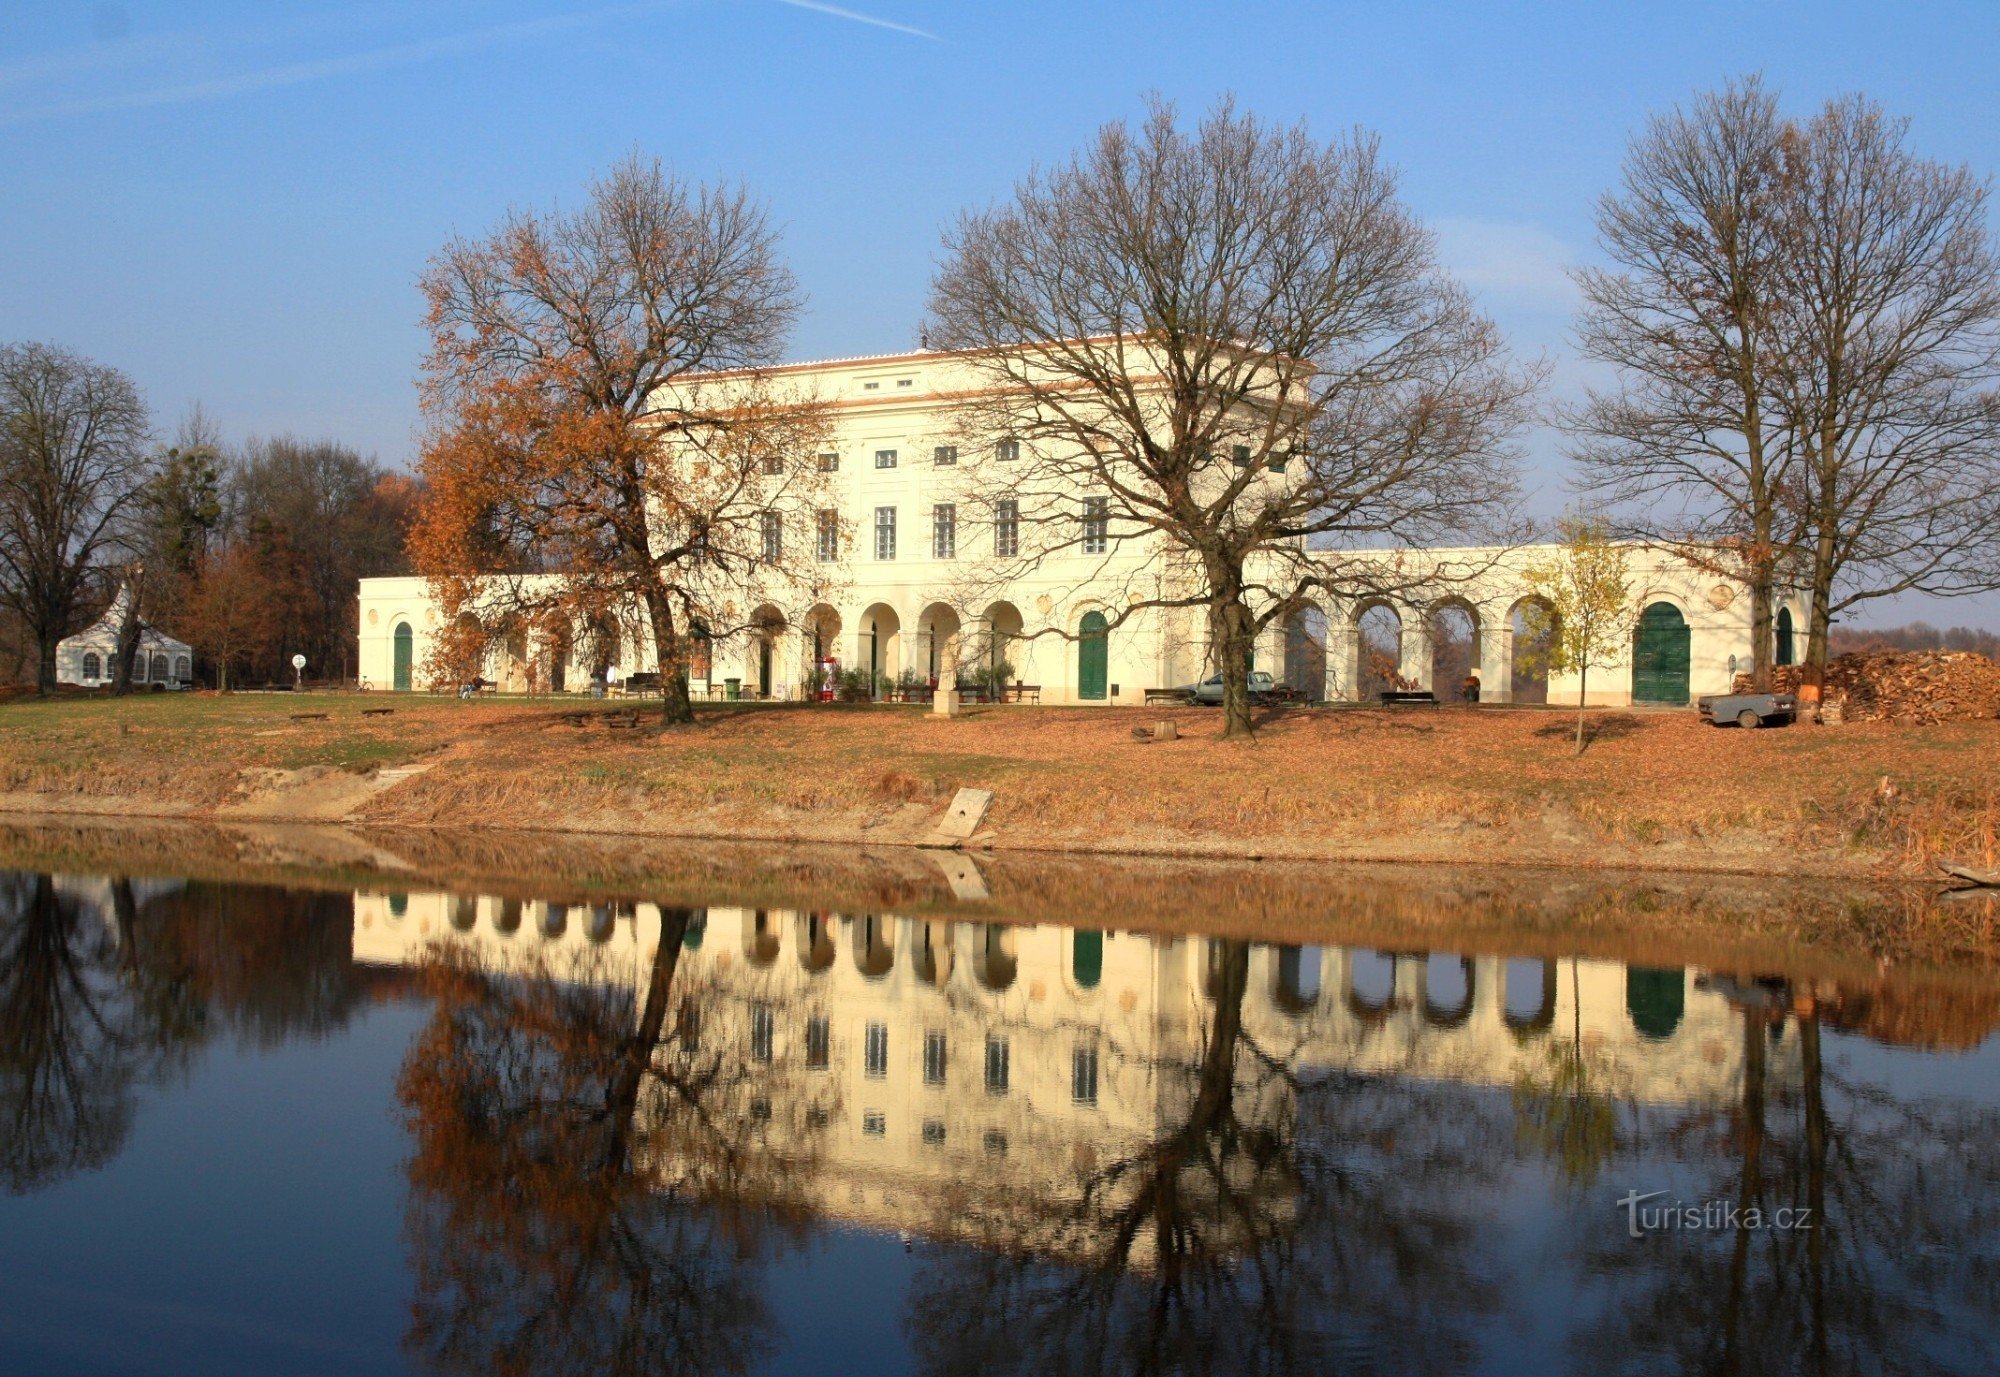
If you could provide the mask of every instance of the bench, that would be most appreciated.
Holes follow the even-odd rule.
[[[1380,695],[1382,703],[1386,706],[1428,706],[1435,708],[1439,706],[1439,702],[1434,692],[1426,690],[1383,690]]]
[[[373,717],[391,715],[397,710],[393,706],[362,709],[361,716],[366,717]]]
[[[1144,691],[1143,702],[1146,707],[1164,703],[1185,704],[1189,696],[1184,690],[1169,688],[1149,688]]]
[[[297,721],[320,720],[327,720],[328,714],[324,712],[298,712],[290,714],[290,720]]]
[[[1039,705],[1041,698],[1041,686],[1018,683],[1006,687],[1004,701],[1012,703],[1031,703]]]
[[[624,712],[611,712],[603,715],[604,726],[608,729],[636,729],[638,725],[638,714],[636,710]]]

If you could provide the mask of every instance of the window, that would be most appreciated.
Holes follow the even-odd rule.
[[[1072,1072],[1072,1098],[1075,1103],[1083,1105],[1096,1105],[1098,1098],[1098,1075],[1099,1067],[1098,1052],[1095,1046],[1079,1046],[1073,1051]]]
[[[879,380],[872,380],[863,383],[864,390],[879,390],[881,384]]]
[[[987,1155],[1004,1156],[1008,1149],[1008,1140],[1005,1132],[998,1129],[987,1129],[983,1136],[983,1146]]]
[[[191,680],[191,666],[189,657],[181,656],[176,658],[174,674],[177,680],[186,681]]]
[[[752,1007],[750,1024],[750,1044],[752,1060],[761,1063],[770,1063],[773,1059],[775,1016],[771,1006],[760,1004]]]
[[[945,1033],[938,1031],[926,1032],[924,1047],[924,1079],[926,1084],[941,1085],[946,1080],[947,1053],[947,1041]]]
[[[885,1023],[871,1022],[866,1025],[865,1042],[865,1074],[868,1078],[881,1079],[886,1077],[888,1062],[888,1031]]]
[[[761,514],[762,557],[766,563],[775,564],[781,562],[783,556],[782,517],[780,513],[767,511]]]
[[[946,503],[934,505],[933,534],[933,557],[939,559],[955,559],[956,539],[956,527],[955,504]]]
[[[883,1137],[886,1133],[886,1118],[884,1113],[880,1111],[867,1111],[863,1113],[862,1125],[863,1133],[868,1136],[877,1137]]]
[[[1018,554],[1018,530],[1019,524],[1018,501],[1011,499],[998,501],[995,508],[994,551],[995,557],[1012,558]]]
[[[896,386],[900,389],[912,388],[914,384],[914,379],[910,378],[904,378],[896,380]]]
[[[1020,456],[1020,447],[1018,439],[1008,438],[997,442],[995,448],[995,456],[998,461],[1010,461],[1017,460]]]
[[[821,472],[838,472],[840,455],[836,452],[823,452],[818,455],[818,467]]]
[[[1268,458],[1267,463],[1269,470],[1275,473],[1283,473],[1294,455],[1291,450],[1272,452]]]
[[[94,680],[100,678],[101,662],[99,655],[95,652],[86,652],[83,657],[81,670],[83,679]]]
[[[898,451],[894,449],[875,450],[874,459],[874,465],[877,470],[892,469],[897,468]]]
[[[1239,467],[1248,467],[1251,461],[1251,448],[1247,445],[1237,445],[1232,448],[1232,462]]]
[[[1083,530],[1083,551],[1087,554],[1101,554],[1106,551],[1108,543],[1108,499],[1104,497],[1089,497],[1084,499]]]
[[[839,557],[839,519],[837,510],[823,509],[816,513],[816,557],[821,562],[835,562]]]
[[[937,446],[933,452],[934,466],[955,466],[957,462],[957,446]]]
[[[760,1124],[768,1123],[772,1116],[772,1103],[769,1098],[760,1096],[752,1099],[750,1106],[750,1116],[753,1122]]]
[[[946,1126],[942,1119],[926,1119],[922,1126],[922,1140],[925,1145],[931,1147],[942,1146],[946,1140]]]
[[[879,561],[893,561],[896,557],[896,508],[892,506],[875,508],[875,558]]]
[[[1010,1052],[1008,1040],[1000,1037],[988,1037],[986,1044],[985,1071],[985,1084],[988,1095],[1004,1095],[1008,1093],[1010,1080]]]
[[[830,1027],[828,1019],[823,1016],[812,1016],[807,1020],[805,1036],[805,1059],[808,1069],[826,1070],[830,1063]]]
[[[761,467],[762,473],[768,476],[780,475],[783,471],[783,461],[781,456],[775,455],[766,455],[761,461]]]

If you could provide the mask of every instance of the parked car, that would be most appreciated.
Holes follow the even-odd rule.
[[[1765,693],[1702,696],[1696,702],[1703,719],[1716,726],[1732,723],[1745,728],[1754,728],[1773,723],[1794,721],[1797,710],[1797,698],[1791,694]]]
[[[1278,701],[1297,696],[1295,691],[1276,683],[1272,675],[1265,671],[1251,671],[1248,682],[1248,694],[1251,702]],[[1200,683],[1185,686],[1180,690],[1192,706],[1220,706],[1224,698],[1223,677],[1219,671]]]

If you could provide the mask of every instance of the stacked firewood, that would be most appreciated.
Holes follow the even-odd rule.
[[[1829,661],[1822,701],[1846,722],[1873,720],[1920,723],[2000,717],[2000,663],[1978,653],[1934,651],[1849,653]],[[1780,692],[1796,692],[1804,674],[1802,666],[1783,666],[1775,669],[1773,688]],[[1752,691],[1749,675],[1737,676],[1737,692]]]

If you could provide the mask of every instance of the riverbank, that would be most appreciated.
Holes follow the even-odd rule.
[[[1857,878],[1925,875],[1941,854],[1985,865],[2000,861],[2000,721],[1747,731],[1704,727],[1690,712],[1593,711],[1586,754],[1573,756],[1571,714],[1501,709],[1272,711],[1251,740],[1221,740],[1219,713],[1190,709],[985,708],[948,721],[918,709],[866,706],[712,706],[689,728],[612,728],[613,705],[543,700],[471,701],[408,695],[277,695],[16,699],[0,705],[0,812],[254,821],[346,822],[378,826],[912,846],[927,839],[957,788],[989,788],[996,795],[974,848],[1178,856],[1664,869]],[[1131,730],[1169,715],[1182,739],[1146,745]]]

